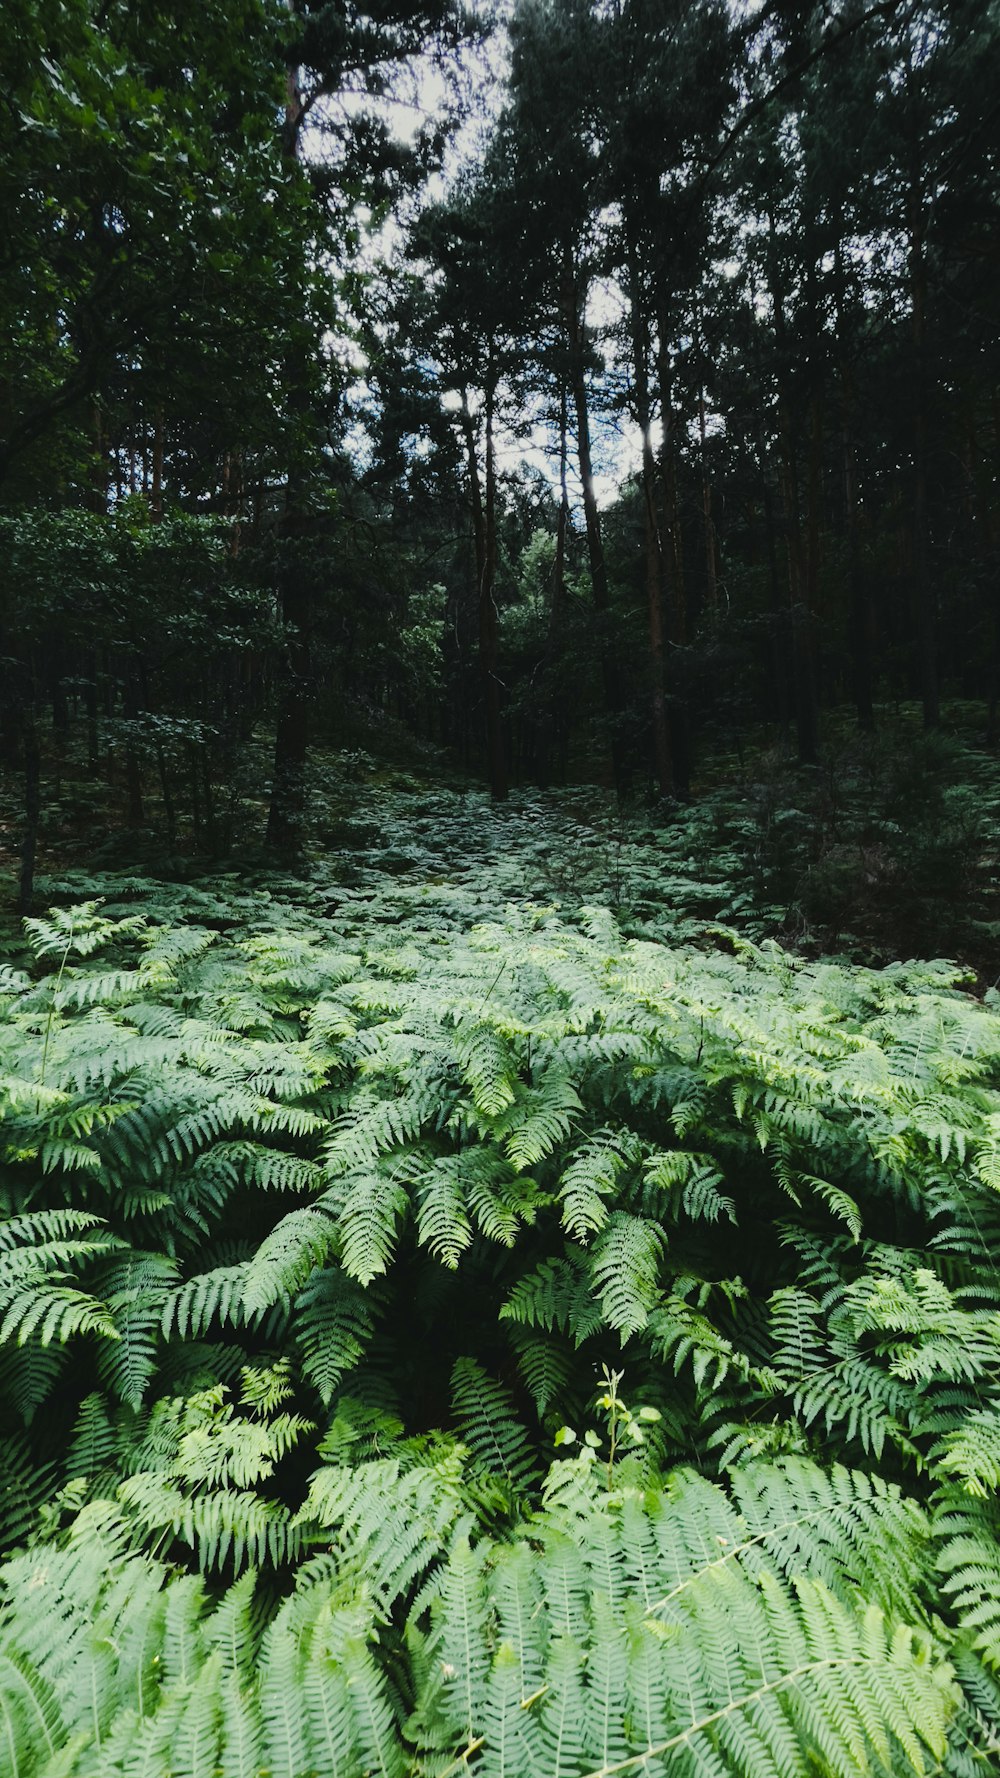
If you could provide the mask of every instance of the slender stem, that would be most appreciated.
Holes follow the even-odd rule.
[[[74,933],[73,915],[71,913],[69,934],[57,974],[47,1021],[46,1025],[38,1084],[39,1089],[44,1087],[51,1034],[56,1010],[56,1001],[73,941]],[[39,1091],[38,1100],[38,1111],[41,1112],[41,1095]]]

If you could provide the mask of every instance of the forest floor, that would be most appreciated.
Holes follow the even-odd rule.
[[[169,851],[155,798],[147,797],[148,828],[130,833],[120,827],[120,791],[80,775],[53,788],[43,826],[35,900],[39,907],[102,897],[112,905],[161,899],[167,887],[176,911],[233,925],[333,917],[339,929],[369,924],[468,927],[511,903],[541,903],[571,920],[590,904],[609,907],[627,932],[669,942],[716,941],[719,927],[801,952],[875,965],[913,956],[948,957],[970,971],[981,992],[1000,976],[1000,758],[983,744],[980,707],[955,703],[938,734],[922,734],[915,707],[884,714],[877,736],[860,735],[848,718],[830,719],[820,766],[800,769],[784,744],[758,737],[739,753],[718,749],[702,757],[693,801],[664,806],[638,796],[624,805],[596,785],[518,790],[496,807],[482,787],[435,761],[405,771],[359,748],[317,750],[311,767],[308,850],[295,870],[274,868],[255,840],[266,811],[244,803],[229,824],[235,841],[226,856],[205,856],[186,835]],[[15,872],[17,798],[9,782],[0,796],[0,845]],[[4,941],[18,948],[16,922]]]

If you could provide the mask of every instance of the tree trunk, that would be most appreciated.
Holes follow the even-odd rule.
[[[671,797],[675,788],[668,716],[666,653],[663,612],[663,544],[656,507],[656,465],[651,440],[652,421],[649,379],[649,335],[642,298],[638,245],[631,231],[628,246],[630,319],[636,418],[642,439],[643,538],[651,689],[651,720],[656,784],[661,799]]]
[[[496,469],[494,435],[495,378],[491,350],[487,367],[485,459],[485,494],[483,563],[478,592],[480,663],[483,681],[486,713],[488,766],[491,795],[494,802],[504,800],[509,792],[501,708],[501,684],[498,671],[498,617],[495,598],[496,558]]]
[[[688,618],[681,531],[678,511],[673,380],[670,346],[670,316],[668,295],[665,282],[661,289],[658,319],[657,374],[661,414],[660,481],[662,505],[661,542],[661,579],[666,609],[665,631],[668,650],[683,651],[688,639]],[[687,707],[683,697],[678,695],[675,670],[674,696],[669,713],[674,790],[679,797],[686,798],[690,791],[690,742]]]
[[[622,730],[622,697],[611,623],[609,585],[600,518],[594,483],[588,399],[585,374],[583,325],[575,277],[569,271],[566,281],[566,321],[572,393],[576,424],[578,463],[581,483],[590,574],[597,625],[602,682],[609,729],[613,778],[617,796],[622,799],[628,788],[628,772]]]
[[[127,734],[125,748],[125,762],[129,825],[133,828],[142,827],[144,820],[141,767],[134,731]],[[137,724],[139,713],[138,680],[136,666],[130,662],[125,671],[123,699],[123,711],[126,723]]]
[[[97,665],[96,655],[92,654],[87,661],[86,676],[83,687],[83,695],[86,721],[88,773],[93,777],[98,775],[100,767],[100,746],[98,708]]]
[[[308,748],[308,701],[310,685],[310,651],[308,627],[311,604],[297,562],[289,554],[281,566],[280,607],[285,637],[274,744],[272,785],[265,845],[283,857],[294,857],[300,849],[305,808],[305,777]]]
[[[706,575],[706,607],[710,621],[714,622],[718,614],[718,592],[716,542],[712,511],[712,493],[707,464],[706,441],[706,409],[704,389],[699,387],[699,433],[702,494],[702,516],[704,539]]]
[[[20,858],[18,910],[22,915],[30,913],[33,897],[38,831],[41,807],[41,785],[40,752],[33,692],[31,687],[31,701],[25,705],[22,715],[22,749],[25,778],[24,809],[24,826]]]
[[[812,765],[818,760],[818,719],[814,620],[808,597],[808,585],[800,516],[798,455],[794,413],[794,394],[789,381],[789,346],[776,224],[773,212],[769,212],[768,278],[773,312],[777,354],[778,422],[782,501],[784,510],[792,649],[792,662],[798,759],[801,764]]]
[[[874,616],[871,593],[864,566],[859,505],[857,455],[855,436],[857,405],[854,377],[849,353],[841,220],[838,214],[834,264],[834,287],[839,368],[841,423],[841,446],[844,492],[844,514],[848,553],[849,595],[848,642],[852,665],[853,691],[859,726],[870,733],[875,727],[873,696]]]
[[[663,294],[658,319],[657,374],[661,413],[660,479],[663,516],[662,524],[664,587],[667,603],[669,638],[675,647],[684,647],[687,641],[688,618],[677,494],[675,419],[673,407],[673,373],[670,349],[670,319],[668,301]]]
[[[293,550],[286,550],[279,577],[279,606],[285,641],[276,720],[271,791],[265,840],[266,848],[293,859],[301,849],[305,799],[305,780],[309,735],[308,704],[311,674],[310,645],[311,597]],[[300,133],[304,115],[296,67],[286,70],[286,93],[282,143],[284,155],[292,162],[298,158]],[[304,383],[303,365],[290,349],[283,371],[289,406],[293,409],[301,402]],[[285,492],[284,532],[287,537],[296,531],[298,486],[296,476],[290,471]],[[294,0],[285,0],[289,11],[294,11]]]
[[[466,451],[473,533],[479,665],[485,715],[487,766],[492,798],[503,801],[508,791],[497,670],[497,631],[493,584],[495,576],[495,470],[493,436],[493,393],[488,389],[486,399],[485,498],[480,471],[475,422],[466,398],[459,417]]]
[[[152,445],[152,475],[150,501],[150,513],[153,520],[158,522],[163,516],[164,421],[162,404],[156,404],[154,416],[154,429]]]
[[[560,387],[560,453],[559,460],[560,500],[556,536],[556,546],[552,577],[552,596],[549,619],[549,639],[555,641],[561,629],[565,599],[565,575],[566,545],[569,517],[568,480],[568,411],[566,383],[563,376]]]
[[[105,431],[102,410],[99,400],[95,399],[92,410],[94,433],[92,466],[87,497],[87,507],[98,515],[107,514],[110,476],[109,445]]]
[[[927,351],[926,318],[927,277],[924,248],[925,219],[919,164],[919,141],[914,127],[908,204],[909,238],[909,262],[913,366],[912,505],[912,581],[923,720],[926,730],[938,727],[940,712],[933,597],[930,580],[927,471]]]

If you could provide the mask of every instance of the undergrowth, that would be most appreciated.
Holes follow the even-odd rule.
[[[869,969],[802,957],[719,930],[694,946],[627,931],[607,908],[518,906],[473,924],[440,908],[455,887],[404,883],[384,901],[375,885],[272,885],[272,898],[120,882],[119,906],[88,903],[35,920],[0,981],[4,1110],[0,1274],[3,1427],[0,1736],[15,1778],[505,1774],[507,1778],[611,1778],[611,1774],[985,1773],[1000,1749],[1000,1276],[1000,1017],[942,962]]]
[[[888,714],[874,737],[830,717],[820,767],[797,768],[782,747],[757,745],[742,754],[707,754],[691,804],[663,806],[640,796],[623,805],[593,786],[515,791],[507,803],[494,808],[482,788],[387,768],[359,747],[319,757],[310,782],[308,845],[292,871],[252,850],[253,822],[244,823],[242,849],[228,858],[166,854],[162,833],[118,834],[107,810],[89,809],[76,841],[53,828],[47,874],[38,878],[42,905],[101,896],[113,904],[155,903],[164,879],[172,884],[173,905],[223,926],[281,920],[352,919],[362,933],[372,921],[464,930],[511,902],[543,902],[573,921],[581,905],[608,905],[627,932],[672,942],[702,941],[708,927],[721,923],[758,942],[769,938],[809,956],[834,955],[869,965],[915,956],[950,956],[975,971],[983,988],[1000,978],[1000,925],[995,916],[1000,873],[995,837],[1000,816],[1000,767],[980,742],[977,711],[950,705],[945,731],[924,736],[911,710]],[[102,845],[94,844],[95,825],[107,831]]]

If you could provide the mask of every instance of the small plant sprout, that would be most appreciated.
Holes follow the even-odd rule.
[[[610,1370],[606,1365],[602,1368],[599,1391],[595,1404],[606,1420],[607,1451],[606,1464],[608,1488],[612,1488],[614,1464],[623,1447],[633,1448],[643,1445],[645,1438],[644,1427],[659,1422],[661,1418],[660,1411],[651,1406],[641,1406],[634,1410],[630,1409],[620,1395],[619,1388],[624,1379],[624,1372]],[[603,1439],[596,1430],[590,1428],[584,1433],[579,1455],[582,1462],[596,1461]],[[578,1435],[574,1429],[564,1425],[557,1431],[554,1443],[558,1447],[576,1444]]]

